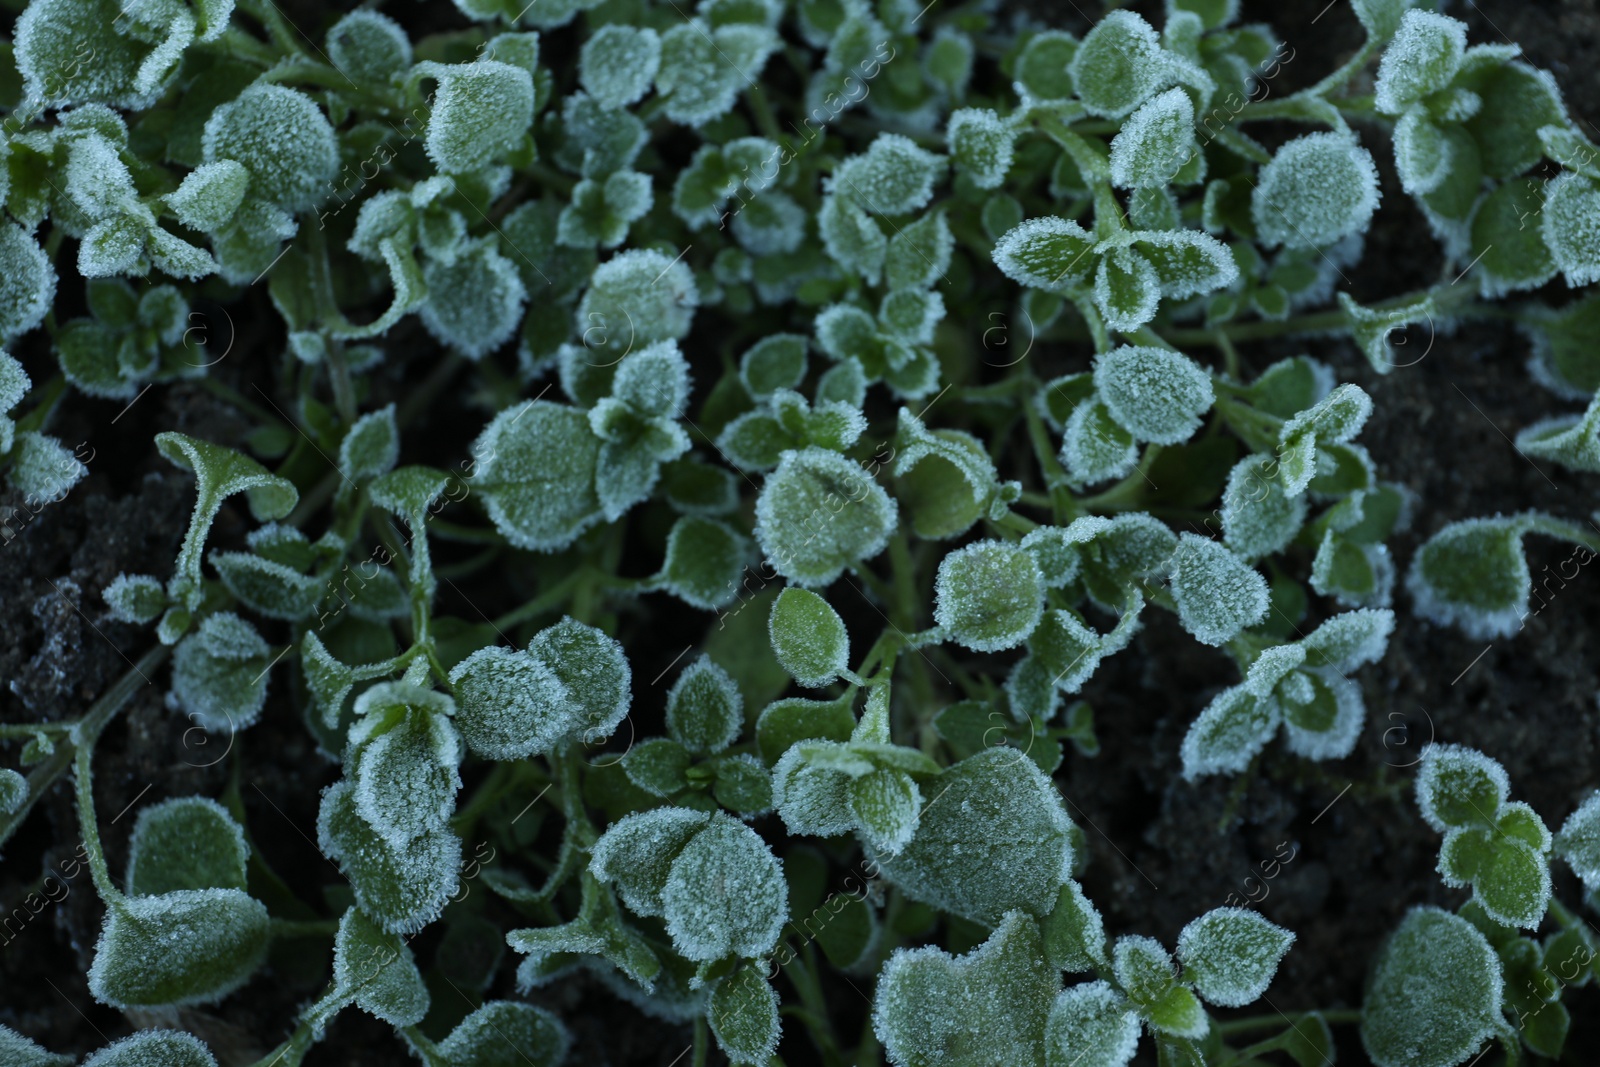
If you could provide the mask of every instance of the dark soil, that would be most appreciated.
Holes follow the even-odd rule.
[[[1178,741],[1211,692],[1237,680],[1225,658],[1192,642],[1158,612],[1131,649],[1107,662],[1087,688],[1103,748],[1095,760],[1070,753],[1057,778],[1088,838],[1091,862],[1083,881],[1114,934],[1139,931],[1171,943],[1187,920],[1235,895],[1259,899],[1262,912],[1300,936],[1267,996],[1278,1011],[1358,1006],[1369,960],[1409,906],[1461,900],[1433,874],[1439,840],[1417,816],[1410,785],[1419,749],[1431,739],[1475,745],[1506,764],[1515,792],[1556,826],[1599,781],[1595,577],[1585,572],[1558,591],[1518,636],[1487,646],[1412,617],[1404,590],[1396,590],[1399,623],[1384,662],[1363,670],[1368,722],[1355,755],[1335,764],[1308,764],[1271,748],[1239,794],[1233,781],[1179,782]],[[86,482],[0,541],[0,673],[8,682],[0,713],[7,722],[77,716],[151,645],[150,633],[107,620],[99,593],[118,571],[168,574],[192,504],[192,484],[148,447],[153,433],[172,428],[217,441],[237,441],[246,425],[210,391],[188,386],[153,390],[132,407],[72,398],[54,432],[95,449]],[[1476,324],[1454,335],[1411,331],[1421,361],[1379,378],[1347,341],[1246,347],[1250,368],[1305,350],[1373,393],[1377,411],[1362,436],[1386,476],[1411,488],[1421,521],[1389,545],[1400,572],[1424,538],[1450,519],[1533,507],[1583,519],[1594,501],[1593,478],[1533,466],[1508,440],[1559,405],[1526,375],[1527,344],[1510,329]],[[267,715],[226,754],[164,705],[165,673],[137,695],[96,750],[96,796],[114,872],[125,860],[126,808],[173,796],[238,789],[256,848],[302,899],[315,902],[341,879],[314,846],[317,792],[339,772],[321,755],[276,683]],[[78,828],[66,783],[52,792],[6,848],[0,879],[0,1020],[56,1051],[82,1054],[157,1018],[128,1018],[92,1002],[84,982],[102,911],[85,871],[69,882],[68,896],[31,914],[21,902],[77,848]],[[1472,41],[1519,41],[1531,62],[1554,71],[1574,117],[1600,119],[1600,13],[1594,0],[1491,0],[1452,11],[1471,25]],[[249,1063],[283,1038],[296,1012],[326,981],[326,942],[293,942],[273,958],[273,972],[214,1009],[181,1011],[179,1022],[208,1040],[225,1065]],[[580,977],[539,994],[571,1024],[584,1065],[669,1065],[688,1045],[688,1031],[647,1018]],[[1364,132],[1388,184],[1364,257],[1343,287],[1365,302],[1430,283],[1442,267],[1426,225],[1393,180],[1381,134]],[[1245,15],[1271,22],[1297,53],[1282,75],[1286,92],[1332,69],[1360,44],[1349,5],[1247,3]],[[385,1025],[347,1011],[306,1059],[308,1065],[395,1063],[404,1055]],[[427,442],[423,462],[461,454],[478,425],[432,425],[425,412],[407,439]],[[476,587],[444,593],[454,614],[505,611],[518,591]],[[213,373],[246,397],[273,386],[242,352]],[[1570,1062],[1600,1061],[1600,1017],[1576,1010]],[[827,988],[843,1034],[859,1028],[865,1002],[847,987]],[[217,524],[213,545],[237,545],[249,520],[229,507]],[[1531,540],[1529,560],[1536,574],[1568,558],[1567,548]],[[1050,373],[1084,368],[1086,354],[1062,348],[1038,353]],[[679,643],[657,639],[637,654],[665,666]],[[1345,1063],[1365,1060],[1351,1027],[1338,1028]],[[490,993],[511,995],[513,960],[502,960]],[[667,611],[640,628],[674,635],[683,620]],[[235,320],[274,321],[261,303],[232,308]],[[789,1064],[810,1063],[810,1047],[792,1039],[783,1049]],[[37,381],[49,371],[48,354],[23,352]],[[375,385],[400,397],[413,367]],[[1556,893],[1575,902],[1577,884],[1559,868]]]

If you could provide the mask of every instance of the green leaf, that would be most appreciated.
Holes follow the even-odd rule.
[[[1516,518],[1470,519],[1447,525],[1431,537],[1416,554],[1406,581],[1419,614],[1439,625],[1455,625],[1470,636],[1487,639],[1516,633],[1527,614],[1531,582],[1521,543],[1526,524]]]
[[[1097,265],[1094,283],[1094,297],[1108,328],[1124,332],[1134,331],[1152,319],[1157,309],[1161,292],[1160,276],[1149,260],[1130,248],[1117,248],[1102,257]]]
[[[1592,889],[1600,884],[1600,791],[1590,795],[1568,818],[1555,838],[1554,846],[1556,851],[1570,866],[1587,888]]]
[[[705,827],[691,837],[671,863],[661,894],[663,915],[678,954],[700,963],[731,957],[760,958],[771,952],[788,917],[787,890],[781,866],[764,841],[753,830],[729,816],[717,813]]]
[[[426,833],[397,850],[363,818],[357,808],[354,786],[348,781],[338,781],[324,791],[318,821],[318,839],[321,850],[337,863],[352,885],[359,908],[389,932],[412,933],[436,919],[458,887],[461,862],[461,839],[448,829]]]
[[[669,797],[689,786],[686,772],[690,763],[690,756],[682,744],[667,738],[650,738],[633,745],[621,758],[621,764],[628,778],[635,786],[656,797]]]
[[[1017,546],[998,541],[980,541],[952,552],[941,561],[935,581],[935,621],[950,639],[974,651],[997,651],[1017,646],[1033,632],[1042,618],[1044,603],[1044,582],[1032,554]]]
[[[1032,1064],[1042,1062],[1044,1028],[1060,978],[1045,960],[1038,926],[1027,915],[1013,910],[997,920],[996,929],[981,946],[956,958],[935,947],[896,950],[884,966],[873,1002],[873,1029],[894,1064],[939,1064],[951,1067],[982,1067],[993,1063]]]
[[[40,324],[53,304],[56,287],[56,271],[41,247],[22,227],[14,223],[0,224],[0,337],[7,341],[30,331]]]
[[[669,734],[689,752],[700,755],[719,753],[736,740],[744,725],[743,702],[733,678],[703,654],[680,674],[667,698],[666,723]]]
[[[1112,183],[1119,187],[1133,189],[1160,188],[1171,182],[1191,156],[1199,151],[1194,138],[1195,107],[1188,93],[1175,87],[1155,96],[1129,115],[1111,143],[1110,165]]]
[[[897,216],[922,209],[931,200],[933,186],[943,174],[945,162],[944,158],[921,148],[911,139],[899,134],[880,133],[864,153],[848,157],[837,165],[825,187],[837,197],[844,197],[875,215]]]
[[[773,649],[784,669],[802,685],[811,688],[821,688],[832,682],[849,665],[849,637],[842,620],[823,597],[808,590],[791,587],[779,594],[769,618],[769,634]]]
[[[467,1015],[436,1048],[453,1067],[526,1067],[530,1062],[537,1067],[559,1064],[564,1061],[571,1046],[571,1039],[565,1026],[553,1013],[535,1005],[510,1001],[489,1001]]]
[[[888,240],[880,226],[856,200],[836,193],[824,198],[823,205],[817,217],[818,232],[830,257],[841,267],[858,275],[869,284],[876,284],[887,256]]]
[[[771,766],[794,745],[804,740],[827,740],[841,742],[849,740],[856,721],[848,705],[835,701],[821,701],[794,698],[776,701],[764,708],[757,721],[757,740],[762,758]]]
[[[1518,434],[1515,445],[1519,451],[1534,459],[1546,459],[1579,471],[1600,471],[1600,401],[1592,401],[1582,416],[1555,416],[1531,424]]]
[[[1096,268],[1095,239],[1076,222],[1055,216],[1048,216],[1025,221],[1006,232],[996,244],[992,255],[995,265],[1008,277],[1021,284],[1054,292],[1066,292],[1089,275]]]
[[[1042,101],[1057,102],[1065,101],[1074,95],[1075,88],[1069,67],[1079,45],[1078,40],[1069,33],[1059,30],[1044,30],[1032,35],[1016,59],[1014,71],[1018,83],[1030,94]]]
[[[250,182],[250,173],[243,164],[231,159],[201,165],[189,173],[174,192],[163,198],[181,223],[192,229],[208,233],[222,229],[233,217],[243,201]]]
[[[1304,523],[1308,506],[1304,495],[1290,497],[1276,476],[1277,462],[1270,457],[1258,454],[1244,458],[1232,469],[1224,492],[1221,513],[1225,544],[1245,560],[1255,561],[1282,551],[1295,537]]]
[[[611,24],[599,28],[584,42],[579,61],[579,79],[584,88],[603,108],[616,109],[636,103],[648,92],[660,66],[662,49],[660,38],[654,30],[622,24]]]
[[[1190,533],[1179,536],[1179,547],[1172,560],[1171,589],[1183,627],[1202,643],[1217,646],[1231,639],[1242,629],[1260,623],[1268,613],[1269,597],[1265,579],[1222,544]]]
[[[1062,970],[1070,972],[1084,972],[1103,967],[1109,963],[1106,951],[1106,938],[1100,914],[1075,881],[1068,880],[1063,884],[1056,905],[1043,923],[1045,950],[1052,964]]]
[[[1294,934],[1268,921],[1252,910],[1234,907],[1213,909],[1189,923],[1178,936],[1177,954],[1197,992],[1210,1003],[1226,1007],[1241,1007],[1258,999],[1269,985],[1281,959],[1295,941]]]
[[[115,1042],[96,1052],[83,1061],[83,1067],[216,1067],[217,1062],[207,1047],[198,1038],[182,1030],[154,1029],[139,1031]],[[36,1061],[25,1061],[18,1067],[27,1067],[31,1064],[47,1065],[71,1063],[71,1057],[47,1057]]]
[[[1120,118],[1130,113],[1172,78],[1167,57],[1161,48],[1157,34],[1143,18],[1130,11],[1117,10],[1109,13],[1087,34],[1072,56],[1068,70],[1080,101],[1091,114],[1109,118]]]
[[[663,587],[690,605],[705,610],[717,610],[732,602],[738,596],[738,582],[745,568],[744,561],[749,553],[749,539],[725,522],[691,515],[679,519],[668,534],[664,561],[660,579]]]
[[[223,612],[207,617],[197,631],[180,640],[173,656],[173,695],[180,709],[207,730],[232,732],[253,725],[265,705],[271,650],[251,624],[233,613]]]
[[[1188,987],[1177,984],[1177,971],[1170,956],[1160,943],[1151,938],[1131,935],[1119,938],[1113,949],[1113,971],[1117,980],[1142,1017],[1157,1029],[1175,1036],[1194,1038],[1203,1037],[1209,1028],[1209,1021],[1203,1008]]]
[[[953,158],[979,189],[996,189],[1001,187],[1012,164],[1018,130],[1003,120],[992,109],[962,108],[952,112],[947,122],[947,138]]]
[[[779,333],[769,335],[745,351],[740,360],[739,379],[753,398],[757,400],[768,399],[776,390],[797,388],[806,375],[808,338],[801,334]]]
[[[1466,25],[1458,20],[1423,10],[1406,11],[1380,62],[1375,92],[1377,110],[1390,115],[1398,115],[1410,105],[1448,86],[1460,68],[1466,45]]]
[[[176,890],[156,896],[129,897],[110,901],[88,976],[90,991],[99,1002],[121,1008],[172,1006],[214,1003],[245,983],[265,959],[271,923],[264,905],[237,889]]]
[[[448,65],[426,62],[415,68],[420,74],[437,79],[424,146],[430,158],[444,174],[464,174],[479,169],[514,149],[532,122],[534,97],[532,80],[528,71],[502,62],[480,59],[471,63]]]
[[[412,65],[412,47],[404,29],[391,18],[375,10],[359,9],[347,13],[329,28],[325,41],[328,57],[337,70],[344,71],[353,79],[382,86]]]
[[[846,569],[881,553],[898,522],[896,504],[862,467],[835,452],[811,447],[784,453],[776,470],[767,477],[756,503],[756,537],[772,567],[793,583],[811,588],[829,585]]]
[[[993,746],[947,769],[937,782],[940,800],[923,810],[914,839],[899,854],[880,858],[885,876],[911,897],[973,921],[996,924],[1006,912],[1017,908],[1042,917],[1054,910],[1061,885],[1070,877],[1072,865],[1071,823],[1050,780],[1019,749]]]
[[[1138,440],[1174,445],[1188,439],[1201,424],[1200,416],[1211,407],[1215,395],[1209,377],[1191,358],[1167,349],[1122,345],[1094,359],[1094,381],[1099,396],[1114,419]]]
[[[538,399],[502,411],[486,428],[472,449],[478,463],[474,479],[497,530],[516,546],[541,551],[562,549],[601,517],[594,482],[600,444],[584,411]]]
[[[1046,1028],[1046,1067],[1126,1067],[1136,1053],[1140,1031],[1139,1016],[1128,1008],[1128,1002],[1105,981],[1094,981],[1077,985],[1061,992],[1053,1004]]]
[[[332,125],[312,98],[302,92],[279,85],[256,83],[215,111],[205,125],[203,146],[206,163],[233,160],[243,165],[250,173],[250,195],[291,213],[314,207],[330,193],[339,164],[337,143]]]
[[[1509,778],[1500,763],[1477,751],[1463,746],[1434,744],[1424,752],[1416,788],[1417,803],[1426,822],[1437,831],[1473,826],[1494,826],[1509,792]]]
[[[129,849],[127,892],[133,896],[155,896],[181,890],[225,889],[246,890],[246,864],[249,853],[242,830],[223,807],[211,799],[195,796],[170,799],[141,810],[134,826]]]
[[[1251,201],[1252,216],[1262,243],[1269,247],[1284,246],[1292,249],[1323,248],[1351,234],[1364,232],[1376,208],[1379,197],[1377,171],[1367,150],[1359,147],[1349,133],[1323,132],[1300,136],[1280,147],[1270,162],[1262,168]]]
[[[1432,907],[1412,908],[1382,951],[1362,1008],[1361,1036],[1364,1047],[1378,1067],[1451,1067],[1468,1059],[1501,1025],[1503,983],[1499,962],[1488,942],[1467,920]]]
[[[382,928],[358,908],[349,908],[340,921],[334,944],[333,980],[335,989],[347,1000],[381,1020],[397,1027],[414,1025],[426,1014],[430,999],[409,947],[401,937]]]
[[[743,966],[717,984],[712,990],[706,1015],[719,1046],[734,1064],[766,1064],[776,1051],[781,1031],[778,1009],[779,997],[757,966]]]
[[[1091,400],[1081,402],[1073,410],[1065,429],[1060,457],[1074,480],[1086,484],[1093,484],[1128,475],[1138,463],[1139,452],[1134,436],[1113,417],[1109,407],[1097,395]]]
[[[71,1067],[76,1057],[50,1053],[37,1044],[11,1029],[0,1025],[0,1053],[6,1057],[6,1062],[14,1067]],[[214,1067],[214,1060],[199,1059],[194,1067]],[[158,1033],[175,1033],[171,1031],[158,1031]],[[191,1067],[186,1064],[182,1067]]]
[[[1280,705],[1272,696],[1256,696],[1241,685],[1226,689],[1214,697],[1191,726],[1183,741],[1181,749],[1184,777],[1189,780],[1212,774],[1235,774],[1243,771],[1274,735],[1281,721]]]
[[[1600,279],[1600,235],[1595,232],[1592,222],[1595,212],[1600,205],[1600,183],[1569,170],[1547,184],[1544,210],[1541,216],[1542,234],[1556,267],[1563,273],[1570,287],[1584,286]]]

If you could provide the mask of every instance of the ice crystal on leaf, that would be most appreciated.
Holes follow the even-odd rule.
[[[358,9],[345,15],[328,30],[326,44],[329,60],[339,70],[360,81],[382,85],[412,65],[412,47],[404,29],[390,17],[374,10]]]
[[[682,261],[655,250],[633,249],[619,253],[596,268],[577,311],[578,328],[584,332],[585,343],[596,349],[594,357],[598,363],[613,361],[625,353],[662,340],[680,339],[688,332],[698,298],[691,270]]]
[[[697,16],[672,27],[661,35],[661,58],[655,78],[656,89],[665,102],[664,113],[675,122],[696,128],[730,112],[740,92],[756,82],[770,55],[780,45],[776,33],[767,26],[742,23],[714,26]]]
[[[800,684],[809,688],[820,688],[829,684],[849,665],[849,636],[843,622],[828,602],[816,593],[800,588],[786,588],[774,602],[769,619],[769,634],[774,652],[786,671]]]
[[[1600,225],[1595,222],[1595,214],[1600,202],[1600,184],[1581,174],[1565,172],[1550,183],[1545,190],[1544,210],[1540,215],[1543,237],[1556,266],[1564,275],[1569,287],[1589,285],[1600,279]]]
[[[1113,11],[1099,21],[1078,46],[1071,58],[1068,69],[1079,100],[1090,113],[1109,118],[1120,118],[1130,113],[1170,80],[1169,63],[1154,29],[1141,16],[1129,11]]]
[[[1172,445],[1188,439],[1200,425],[1200,417],[1214,402],[1214,392],[1208,375],[1188,357],[1170,350],[1151,347],[1121,346],[1095,359],[1093,383],[1112,417],[1139,440]]]
[[[395,1027],[411,1026],[420,1021],[427,1012],[430,998],[409,947],[401,937],[384,929],[358,908],[349,908],[341,919],[335,936],[333,971],[334,988],[341,998]]]
[[[873,1025],[891,1063],[899,1067],[936,1063],[953,1067],[985,1067],[992,1064],[1038,1064],[1043,1060],[1042,1037],[1060,978],[1046,959],[1038,926],[1027,914],[1013,910],[1004,915],[983,945],[957,958],[935,947],[896,950],[883,967],[873,1005]]]
[[[1002,185],[1012,165],[1018,131],[990,109],[962,108],[952,112],[948,121],[947,135],[951,156],[962,169],[971,176],[974,184],[980,189],[996,189]]]
[[[180,1030],[156,1029],[140,1031],[117,1041],[94,1053],[83,1061],[83,1067],[216,1067],[216,1060],[206,1045],[193,1035]],[[47,1057],[36,1062],[41,1065],[58,1063],[57,1058]],[[58,1062],[67,1063],[71,1060],[62,1056]],[[23,1060],[23,1067],[28,1067],[29,1061]]]
[[[1349,133],[1322,132],[1300,136],[1282,146],[1262,170],[1252,196],[1251,211],[1262,242],[1270,247],[1283,246],[1293,249],[1326,247],[1349,235],[1365,231],[1379,200],[1377,171],[1368,152],[1357,144]]]
[[[1224,545],[1191,533],[1182,533],[1172,563],[1171,588],[1183,626],[1198,640],[1209,645],[1221,645],[1246,627],[1257,624],[1265,618],[1269,607],[1269,592],[1265,579]]]
[[[110,901],[88,976],[90,992],[102,1003],[123,1008],[204,1004],[218,1001],[248,980],[264,959],[269,938],[269,919],[266,907],[237,888],[180,889],[155,896],[127,897]]]
[[[231,220],[243,201],[250,185],[250,173],[242,163],[230,158],[200,165],[188,174],[173,193],[164,198],[183,225],[208,233],[220,230]]]
[[[1225,543],[1245,560],[1254,561],[1281,551],[1296,537],[1305,521],[1308,505],[1304,495],[1291,497],[1275,476],[1277,465],[1271,457],[1258,454],[1242,459],[1231,471],[1223,495],[1222,517]]]
[[[240,730],[254,724],[266,702],[267,672],[273,652],[250,623],[229,611],[207,617],[196,632],[180,641],[173,657],[173,697],[179,709],[206,729],[215,732]]]
[[[585,43],[581,52],[579,72],[580,83],[601,106],[612,109],[636,103],[649,91],[660,64],[662,51],[660,38],[654,30],[621,24],[612,24],[600,28]]]
[[[72,1067],[76,1057],[52,1054],[34,1042],[0,1024],[0,1056],[5,1056],[5,1062],[13,1067]],[[180,1064],[180,1067],[216,1067],[213,1059],[197,1059],[190,1063]],[[156,1031],[162,1034],[169,1031]],[[157,1067],[167,1067],[163,1064]]]
[[[1142,105],[1125,120],[1120,131],[1112,140],[1109,160],[1112,182],[1119,187],[1135,189],[1163,187],[1173,179],[1198,149],[1194,140],[1194,105],[1188,93],[1175,87],[1157,95]]]
[[[15,222],[0,223],[0,339],[7,340],[30,331],[41,323],[54,301],[57,276],[53,265],[35,239]]]
[[[1504,984],[1499,959],[1485,937],[1468,920],[1426,905],[1412,909],[1382,950],[1362,1007],[1361,1038],[1366,1052],[1379,1067],[1452,1067],[1467,1060],[1504,1022],[1501,1017]]]
[[[1470,636],[1487,639],[1509,635],[1517,631],[1529,612],[1531,580],[1521,541],[1527,532],[1541,530],[1544,518],[1534,513],[1521,516],[1472,519],[1449,524],[1433,535],[1415,555],[1406,580],[1418,613],[1436,623],[1458,627]],[[1585,562],[1593,553],[1579,545]],[[1564,530],[1551,531],[1562,537]]]
[[[928,152],[907,137],[897,134],[880,134],[864,153],[846,159],[836,167],[827,185],[828,190],[845,197],[873,214],[893,216],[919,210],[929,203],[935,183],[944,175],[945,157]]]
[[[513,262],[500,253],[494,239],[483,239],[448,261],[429,257],[422,265],[421,276],[427,295],[420,308],[420,317],[427,330],[441,343],[471,359],[479,359],[506,343],[515,333],[520,322],[527,293]]]
[[[744,725],[743,699],[732,677],[704,654],[681,673],[667,697],[666,724],[670,736],[691,753],[702,755],[719,753],[736,740]]]
[[[357,808],[354,786],[346,780],[334,783],[323,794],[318,823],[319,848],[338,864],[351,884],[359,907],[386,930],[398,933],[414,932],[436,919],[458,886],[461,851],[461,839],[448,829],[427,833],[409,842],[403,850],[395,850],[361,815]]]
[[[543,1008],[526,1003],[500,1000],[487,1002],[463,1018],[436,1048],[453,1067],[513,1067],[530,1062],[537,1067],[557,1067],[565,1061],[571,1045],[571,1037],[559,1018]]]
[[[1589,796],[1568,818],[1555,837],[1555,850],[1570,866],[1587,888],[1591,890],[1600,885],[1600,791]]]
[[[1178,939],[1177,954],[1199,995],[1212,1004],[1225,1007],[1241,1007],[1257,1000],[1269,985],[1280,961],[1295,939],[1294,934],[1275,925],[1249,909],[1225,906],[1206,913],[1185,926]]]
[[[212,888],[246,890],[246,865],[249,853],[242,829],[222,805],[208,798],[195,796],[170,799],[140,810],[130,841],[126,890],[130,896],[157,896],[169,892]]]
[[[1061,992],[1053,1004],[1046,1025],[1046,1067],[1126,1067],[1136,1052],[1141,1028],[1139,1016],[1130,1009],[1128,1001],[1108,983],[1102,980],[1076,985]]]
[[[1379,68],[1375,89],[1375,104],[1382,113],[1397,115],[1411,105],[1448,86],[1459,70],[1466,47],[1466,25],[1456,19],[1422,10],[1407,10],[1401,20],[1398,29],[1385,50]]]
[[[357,812],[394,849],[401,850],[418,837],[442,832],[455,806],[455,794],[461,783],[457,769],[461,758],[459,736],[451,720],[456,707],[449,697],[401,683],[381,683],[364,692],[354,703],[358,722],[350,729],[344,760],[348,776],[354,783]]]
[[[506,409],[487,426],[473,448],[478,461],[474,481],[483,493],[486,507],[497,529],[516,546],[542,551],[562,549],[601,517],[600,503],[594,484],[601,442],[594,434],[585,411],[537,399]]]

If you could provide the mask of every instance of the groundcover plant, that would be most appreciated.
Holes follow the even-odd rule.
[[[1301,14],[1210,0],[1064,11],[988,0],[462,0],[336,10],[264,0],[28,0],[0,52],[0,411],[7,604],[18,617],[1,738],[0,1065],[252,1066],[419,1061],[434,1067],[631,1063],[1065,1067],[1594,1062],[1600,1042],[1588,983],[1600,948],[1600,812],[1593,694],[1521,689],[1549,729],[1478,733],[1468,716],[1386,711],[1511,669],[1403,656],[1398,642],[1430,640],[1454,657],[1527,628],[1600,550],[1588,509],[1600,446],[1600,150],[1552,75],[1450,4],[1352,0]],[[1487,382],[1527,402],[1517,435],[1476,434],[1565,495],[1430,496],[1417,466],[1471,462],[1385,402],[1450,358],[1431,346],[1495,331],[1515,353]],[[1556,539],[1565,557],[1535,572],[1525,535]],[[1159,888],[1136,861],[1172,848]],[[1389,270],[1398,248],[1428,269]]]

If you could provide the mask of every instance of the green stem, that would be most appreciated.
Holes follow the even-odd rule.
[[[1161,452],[1162,445],[1148,445],[1135,471],[1107,490],[1099,494],[1083,499],[1081,503],[1086,511],[1109,511],[1126,510],[1141,504],[1148,480],[1148,472]]]
[[[494,620],[492,625],[497,629],[505,630],[552,611],[570,598],[579,584],[588,579],[589,575],[587,568],[580,567],[537,596]]]
[[[145,654],[95,702],[63,743],[58,743],[54,753],[29,773],[27,795],[18,809],[0,817],[0,845],[4,844],[26,818],[35,803],[60,777],[72,761],[75,747],[86,744],[92,745],[106,725],[141,686],[149,683],[149,677],[165,660],[171,651],[168,646],[158,645]]]
[[[126,899],[113,883],[103,849],[93,805],[91,763],[93,738],[78,746],[76,753],[76,791],[80,834],[90,865],[92,877],[97,890],[108,907],[116,908]]]
[[[700,1016],[695,1019],[693,1031],[693,1044],[692,1067],[706,1067],[709,1050],[709,1038],[707,1022],[704,1017]]]

